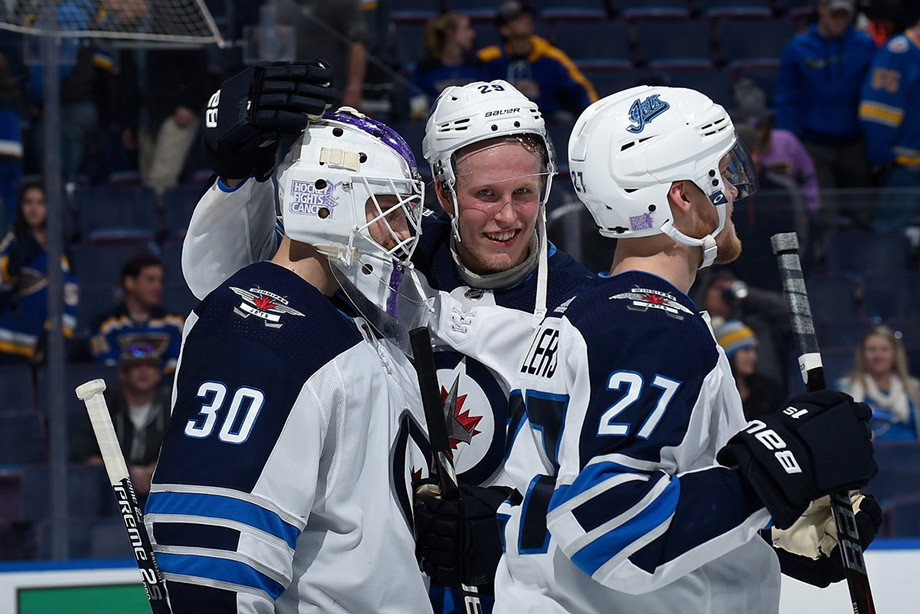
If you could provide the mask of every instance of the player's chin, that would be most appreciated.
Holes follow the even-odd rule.
[[[736,260],[740,255],[742,251],[742,245],[740,240],[735,233],[733,227],[727,227],[717,240],[718,251],[714,263],[717,264],[727,264]]]

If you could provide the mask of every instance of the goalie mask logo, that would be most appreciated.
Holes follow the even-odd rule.
[[[268,291],[257,288],[251,288],[247,291],[236,287],[229,288],[243,299],[240,305],[234,308],[234,313],[245,319],[252,315],[261,319],[266,327],[273,328],[281,328],[284,324],[280,321],[282,315],[299,316],[303,318],[304,314],[288,306],[288,301],[284,298]]]
[[[445,415],[457,475],[467,482],[477,484],[487,481],[500,468],[503,458],[508,397],[490,370],[476,360],[451,350],[434,352],[442,401],[446,398],[455,378],[458,382],[457,393],[457,402],[452,415]]]
[[[345,182],[338,182],[328,183],[322,179],[314,181],[295,180],[291,181],[290,193],[288,200],[289,212],[319,217],[323,219],[334,217],[335,209],[338,204],[337,189]]]

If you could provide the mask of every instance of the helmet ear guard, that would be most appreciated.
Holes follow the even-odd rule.
[[[591,105],[575,123],[569,145],[569,163],[578,197],[590,211],[602,235],[617,238],[641,237],[665,234],[681,244],[703,247],[703,266],[710,265],[716,256],[715,237],[724,228],[729,192],[735,191],[734,201],[746,197],[757,189],[756,174],[748,153],[735,133],[731,120],[724,109],[699,92],[682,88],[640,86],[607,97]],[[690,237],[675,229],[667,191],[672,182],[689,180],[702,190],[716,209],[719,222],[713,232],[704,237]]]

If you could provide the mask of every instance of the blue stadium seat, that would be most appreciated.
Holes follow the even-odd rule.
[[[568,123],[559,123],[551,122],[547,124],[547,130],[555,152],[557,165],[562,171],[567,173],[568,163],[568,143],[573,125]]]
[[[86,411],[83,403],[75,396],[74,391],[77,386],[94,379],[103,379],[109,387],[114,386],[118,383],[117,367],[91,363],[85,364],[67,363],[65,369],[64,380],[64,399],[66,411],[71,414],[76,414],[80,416]],[[49,411],[50,395],[48,389],[47,371],[42,369],[39,373],[39,407],[46,415]]]
[[[537,11],[538,15],[543,21],[548,22],[603,20],[607,18],[606,0],[535,0],[530,3]]]
[[[741,18],[760,18],[765,19],[771,17],[772,11],[766,2],[758,2],[754,0],[694,0],[696,8],[704,14],[708,19]]]
[[[79,465],[73,464],[67,466],[68,497],[68,513],[70,518],[91,519],[95,520],[101,517],[111,517],[117,514],[115,499],[103,465],[99,464],[89,465]],[[38,522],[50,516],[50,467],[44,463],[23,467],[22,472],[23,477],[24,519],[34,522]]]
[[[778,61],[775,66],[769,67],[740,66],[736,67],[732,70],[735,81],[745,78],[752,80],[764,93],[767,107],[771,109],[774,105],[774,100],[776,88]]]
[[[583,69],[589,69],[595,66],[602,66],[607,69],[628,69],[631,65],[629,47],[629,37],[626,24],[622,22],[598,21],[591,23],[572,22],[568,23],[560,23],[557,28],[556,45],[562,50]]]
[[[827,276],[813,275],[815,276],[806,276],[806,285],[808,292],[809,301],[813,317],[820,319],[856,319],[859,315],[856,300],[855,287],[851,278],[843,275]]]
[[[41,462],[45,459],[45,436],[43,415],[32,410],[0,414],[0,465],[22,465]]]
[[[733,107],[732,81],[729,72],[723,69],[705,69],[697,70],[672,71],[669,75],[669,84],[676,87],[686,87],[700,91],[708,96],[717,103],[727,108]]]
[[[647,65],[654,70],[665,70],[679,68],[706,68],[713,65],[709,26],[703,21],[690,21],[688,22],[641,22],[636,24],[637,49],[638,61]]]
[[[440,0],[399,0],[392,3],[391,17],[399,26],[404,22],[424,22],[435,17],[442,9]]]
[[[920,316],[920,274],[886,274],[872,273],[865,276],[864,283],[864,291],[863,304],[866,315],[871,318],[880,318],[884,320],[891,318],[914,318]]]
[[[824,348],[839,346],[855,348],[859,343],[865,330],[874,324],[867,319],[847,319],[843,320],[815,319],[815,326],[819,347]]]
[[[395,33],[397,56],[400,65],[404,67],[413,67],[419,62],[426,57],[425,42],[425,25],[422,23],[403,23],[398,26]]]
[[[825,373],[825,377],[829,387],[835,387],[839,380],[844,377],[852,370],[854,361],[854,349],[849,347],[830,347],[821,349],[821,355]]]
[[[117,517],[110,519],[99,519],[91,523],[90,528],[91,539],[89,557],[93,559],[113,559],[133,556],[131,544],[122,519]]]
[[[33,390],[32,370],[30,366],[23,364],[21,365],[10,365],[0,366],[0,413],[13,413],[25,410],[35,409],[35,401]]]
[[[75,195],[80,231],[84,240],[100,240],[153,239],[160,228],[156,206],[156,195],[151,189],[144,187],[115,187],[100,186],[78,190]]]
[[[122,268],[127,260],[136,255],[157,250],[156,244],[145,240],[135,240],[101,244],[89,242],[73,244],[70,249],[73,260],[74,269],[81,286],[81,296],[84,285],[120,285]]]
[[[916,442],[884,441],[874,443],[874,450],[875,458],[879,468],[879,472],[866,489],[875,495],[883,506],[895,497],[920,493],[920,443]]]
[[[874,272],[894,273],[907,271],[910,245],[907,238],[900,230],[886,233],[870,233],[840,232],[827,236],[827,268],[829,273],[867,274]]]
[[[633,21],[663,19],[688,19],[690,15],[687,0],[612,0],[617,15],[628,21]]]
[[[173,283],[164,285],[162,304],[172,312],[186,316],[199,302],[186,285],[184,281],[177,283]]]
[[[90,332],[90,328],[101,315],[111,310],[120,299],[121,295],[120,285],[111,284],[81,285],[79,289],[80,295],[80,302],[78,308],[78,321],[77,332]]]
[[[23,516],[23,510],[22,477],[21,470],[17,469],[5,469],[0,471],[0,519],[15,520],[20,520]]]
[[[915,346],[920,345],[920,314],[916,313],[909,317],[903,318],[893,318],[887,319],[885,323],[895,330],[901,333],[903,341],[907,345]],[[920,368],[920,363],[914,365],[912,361],[911,366],[916,368]]]
[[[183,274],[181,264],[181,257],[183,242],[177,239],[171,239],[163,244],[161,250],[161,256],[164,267],[165,282],[166,284],[183,282]]]
[[[642,82],[648,77],[662,78],[659,73],[653,73],[645,71],[627,70],[607,70],[595,66],[584,69],[584,75],[593,83],[599,97],[601,97],[630,88]]]
[[[920,495],[911,494],[893,498],[884,508],[884,516],[883,525],[885,529],[885,535],[889,537],[906,538],[913,538],[920,537]]]
[[[187,230],[192,213],[203,191],[203,187],[196,185],[184,185],[166,189],[163,194],[163,211],[166,230],[169,232],[170,236],[183,237]]]
[[[446,9],[458,11],[468,16],[471,20],[485,24],[485,22],[491,22],[494,18],[496,9],[499,3],[494,0],[446,0]]]
[[[717,24],[716,38],[719,42],[719,58],[730,66],[772,66],[778,64],[786,44],[794,36],[794,29],[789,21],[778,19],[755,21],[721,21]]]

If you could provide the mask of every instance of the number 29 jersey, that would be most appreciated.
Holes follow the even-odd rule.
[[[426,585],[415,559],[407,476],[413,457],[399,433],[403,428],[423,432],[411,410],[421,404],[410,396],[414,374],[403,357],[391,354],[312,286],[288,270],[266,261],[242,269],[205,298],[188,319],[176,380],[172,416],[146,507],[146,521],[175,612],[431,612]],[[426,465],[417,454],[418,469]]]
[[[509,428],[512,444],[506,469],[521,496],[504,503],[498,514],[504,528],[505,552],[496,577],[496,612],[638,613],[643,612],[776,613],[779,605],[779,566],[770,546],[757,536],[771,518],[758,500],[744,489],[736,473],[715,463],[716,452],[745,424],[740,401],[726,357],[716,343],[707,320],[687,296],[659,277],[635,271],[589,281],[552,312],[535,335],[520,368],[522,403]]]

